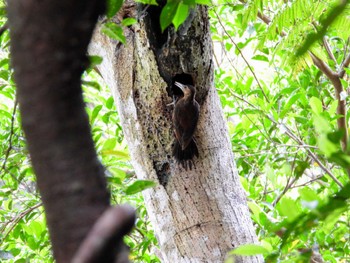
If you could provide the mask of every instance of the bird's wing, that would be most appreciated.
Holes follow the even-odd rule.
[[[199,106],[197,102],[194,102],[198,105],[194,105],[189,111],[186,115],[186,119],[185,117],[184,120],[180,125],[182,125],[182,129],[181,138],[179,141],[183,149],[184,149],[188,146],[191,141],[197,126],[198,121],[199,117]]]

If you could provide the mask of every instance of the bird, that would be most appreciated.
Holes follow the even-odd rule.
[[[200,107],[198,103],[195,99],[196,91],[195,86],[186,84],[185,85],[175,81],[175,85],[180,88],[183,93],[183,96],[181,96],[175,101],[175,105],[172,118],[173,122],[175,138],[175,143],[173,149],[173,155],[176,161],[179,163],[187,170],[187,167],[192,168],[193,161],[192,160],[194,156],[199,156],[197,144],[193,136],[195,132],[197,125],[200,111]]]

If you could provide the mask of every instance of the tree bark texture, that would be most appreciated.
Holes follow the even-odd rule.
[[[37,183],[43,200],[55,258],[57,262],[71,262],[73,256],[97,219],[109,205],[109,194],[106,187],[103,168],[97,158],[90,131],[87,115],[84,109],[81,86],[81,75],[88,62],[86,54],[88,45],[95,25],[99,15],[103,13],[105,8],[105,1],[93,0],[89,1],[53,0],[49,1],[27,0],[10,0],[8,4],[8,14],[11,37],[11,46],[12,64],[14,69],[23,128],[25,133],[32,162],[37,178]],[[115,262],[111,258],[115,257],[115,250],[102,255],[99,262]]]
[[[213,84],[212,44],[206,7],[200,6],[190,12],[190,16],[177,32],[170,28],[161,33],[159,25],[159,16],[161,8],[152,6],[147,7],[126,1],[123,9],[115,19],[116,23],[127,16],[138,17],[139,23],[124,31],[128,44],[123,45],[102,35],[96,30],[89,51],[93,55],[103,56],[103,62],[98,69],[111,89],[116,102],[136,173],[139,179],[152,179],[160,184],[155,188],[144,191],[145,203],[162,251],[162,262],[223,262],[228,251],[244,243],[257,243],[255,231],[250,217],[245,194],[240,184],[228,134],[219,99]],[[191,170],[186,170],[176,163],[171,155],[174,138],[171,116],[174,107],[166,105],[172,102],[172,97],[176,91],[173,87],[174,81],[187,84],[194,83],[197,89],[197,99],[201,108],[199,122],[195,136],[199,150],[199,157],[194,160],[195,167]],[[262,257],[235,257],[236,262],[262,262]]]

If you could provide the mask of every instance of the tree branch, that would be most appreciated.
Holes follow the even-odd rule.
[[[337,119],[338,130],[339,129],[344,131],[344,135],[341,141],[343,151],[346,151],[348,143],[348,130],[346,120],[346,104],[345,100],[342,100],[340,95],[344,90],[340,80],[344,75],[345,69],[350,63],[350,53],[346,58],[342,64],[341,69],[339,73],[334,72],[327,64],[311,52],[309,53],[316,67],[318,67],[329,79],[332,83],[335,89],[335,94],[338,101],[337,114],[342,116]],[[271,21],[271,19],[259,12],[258,16],[264,23],[269,24]],[[329,55],[334,58],[334,61],[336,61],[333,55],[330,50],[327,41],[325,47]],[[284,37],[287,34],[283,31],[279,34]],[[347,173],[350,178],[350,171],[348,168]],[[240,2],[245,3],[245,0],[240,0]]]
[[[39,203],[29,208],[22,212],[10,221],[8,222],[13,222],[10,227],[8,231],[3,236],[1,239],[3,240],[7,239],[6,238],[11,232],[20,220],[34,210],[42,206],[42,202]]]
[[[346,102],[345,100],[341,98],[341,94],[344,90],[338,74],[330,69],[330,67],[323,61],[311,52],[309,52],[310,55],[314,63],[328,78],[332,83],[335,89],[335,94],[338,101],[337,112],[338,115],[342,115],[337,120],[338,129],[342,130],[344,131],[344,135],[341,140],[342,144],[342,147],[343,151],[346,151],[348,142],[348,132],[346,120]],[[348,173],[348,174],[350,178],[350,173]]]
[[[311,150],[310,148],[306,147],[305,149],[308,154],[319,166],[322,170],[326,173],[341,187],[343,187],[342,183],[336,178],[333,174],[319,159]],[[287,135],[301,146],[306,145],[301,139],[292,132],[288,126],[284,125],[286,132]],[[235,97],[241,100],[257,110],[261,110],[243,98],[237,95],[235,95]],[[274,123],[274,124],[279,125],[279,123],[271,116],[262,112],[268,119]]]
[[[135,217],[134,209],[126,206],[119,206],[117,207],[111,207],[105,211],[97,221],[81,245],[71,263],[83,263],[106,262],[113,262],[124,263],[129,262],[128,257],[129,252],[125,245],[121,248],[122,237],[129,232],[134,225]],[[116,243],[120,246],[119,250],[114,254],[114,258],[110,259],[110,250],[115,250]]]
[[[335,65],[337,65],[337,62],[335,58],[333,53],[332,52],[329,44],[326,37],[323,37],[323,43],[328,55],[330,59],[334,61]]]
[[[5,170],[7,161],[10,153],[12,149],[12,140],[14,133],[14,128],[15,116],[17,108],[18,103],[16,98],[14,103],[13,114],[12,112],[11,122],[10,135],[9,140],[8,147],[5,153],[5,157],[2,165],[0,171],[0,175],[2,171]]]
[[[350,62],[350,51],[349,53],[342,63],[340,69],[338,73],[339,77],[339,78],[343,78],[345,73],[345,68],[347,68],[349,66]]]
[[[241,50],[235,42],[222,23],[221,19],[220,18],[214,8],[213,10],[221,26],[225,33],[229,38],[232,43],[236,48],[245,62],[253,76],[259,87],[263,95],[267,101],[268,102],[270,102],[257,77],[254,71],[247,60],[246,59]]]

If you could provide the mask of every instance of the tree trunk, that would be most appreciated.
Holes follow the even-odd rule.
[[[213,84],[212,46],[207,9],[201,5],[191,12],[189,17],[177,33],[171,28],[161,33],[158,20],[161,8],[153,6],[139,6],[132,2],[126,2],[123,9],[115,19],[115,23],[128,16],[137,17],[140,23],[124,30],[128,44],[123,45],[102,35],[97,29],[89,50],[90,54],[103,56],[103,63],[99,66],[99,70],[112,91],[116,102],[136,173],[139,179],[150,179],[160,183],[157,187],[143,192],[147,209],[161,248],[163,262],[223,262],[228,251],[240,245],[247,243],[258,243],[247,205],[245,194],[241,186],[235,165],[229,137],[218,96]],[[175,81],[195,84],[197,91],[196,98],[201,108],[199,123],[195,135],[199,150],[199,157],[194,160],[193,170],[186,170],[174,161],[171,155],[174,138],[171,118],[173,107],[166,105],[172,102],[172,97],[176,92],[173,85]],[[254,257],[236,257],[236,262],[262,262],[262,256]]]
[[[37,182],[44,204],[54,255],[56,262],[71,262],[81,244],[103,212],[107,210],[99,224],[95,225],[94,232],[90,235],[88,241],[101,234],[104,227],[111,228],[104,247],[100,238],[100,248],[87,250],[84,246],[75,262],[84,263],[91,262],[114,262],[117,253],[116,249],[102,250],[110,245],[109,240],[114,241],[113,245],[122,240],[122,235],[132,227],[134,214],[127,209],[109,209],[109,193],[106,187],[103,168],[97,158],[92,139],[88,119],[84,107],[81,86],[81,75],[88,62],[86,55],[88,44],[98,17],[104,10],[104,2],[96,0],[86,1],[57,0],[47,1],[25,0],[11,0],[8,4],[8,13],[11,38],[11,56],[14,69],[23,128],[25,133],[32,162],[37,178]],[[114,222],[111,226],[107,220],[112,214]]]

